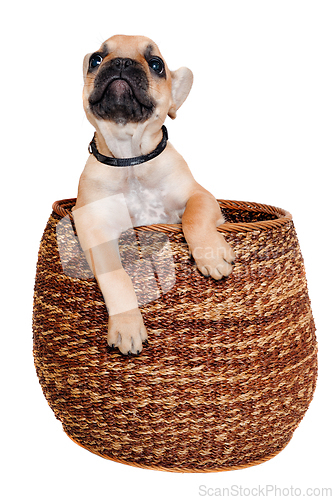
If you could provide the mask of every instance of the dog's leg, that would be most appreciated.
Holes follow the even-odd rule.
[[[86,254],[89,263],[95,275],[104,298],[109,315],[108,330],[108,344],[113,347],[118,347],[123,354],[139,354],[142,350],[142,343],[147,341],[147,332],[139,309],[136,295],[130,278],[121,265],[118,248],[118,242],[114,240],[89,250]]]
[[[224,222],[219,206],[216,200],[209,192],[202,190],[193,194],[188,201],[182,219],[182,224],[183,232],[191,253],[196,262],[197,266],[201,273],[207,276],[211,276],[216,279],[220,279],[224,276],[228,276],[232,272],[235,258],[234,252],[224,238],[222,234],[217,231],[217,227]]]
[[[132,226],[123,197],[117,195],[105,198],[89,204],[81,204],[77,206],[73,213],[79,240],[89,265],[96,278],[104,298],[109,315],[107,343],[113,347],[118,347],[123,354],[139,354],[142,349],[142,345],[147,339],[147,332],[139,309],[136,295],[130,278],[122,267],[118,246],[118,238],[123,231]]]

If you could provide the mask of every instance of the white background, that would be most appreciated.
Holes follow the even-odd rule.
[[[148,499],[197,499],[200,484],[211,488],[236,486],[249,487],[270,484],[282,488],[333,487],[332,470],[332,227],[331,202],[332,181],[333,77],[333,2],[318,0],[213,1],[195,2],[175,0],[163,1],[64,1],[50,2],[17,0],[2,7],[1,52],[1,107],[2,267],[1,446],[3,499],[129,499],[141,497]],[[69,440],[44,399],[33,367],[31,322],[34,278],[38,246],[54,200],[76,196],[78,179],[87,157],[87,147],[94,131],[85,119],[81,101],[82,81],[81,68],[84,54],[97,50],[105,39],[117,33],[147,35],[157,42],[171,69],[186,65],[194,71],[194,87],[175,121],[167,120],[170,140],[186,159],[198,181],[220,198],[261,202],[287,208],[293,215],[306,266],[309,289],[318,334],[320,370],[316,394],[308,412],[287,448],[274,459],[260,466],[240,471],[210,474],[181,474],[143,470],[107,461],[80,448]]]

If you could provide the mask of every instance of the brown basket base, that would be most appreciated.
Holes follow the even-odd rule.
[[[69,434],[65,432],[65,433],[75,444],[88,451],[104,459],[114,462],[138,468],[148,469],[149,470],[162,471],[180,473],[205,473],[224,472],[244,469],[263,464],[264,463],[274,458],[282,452],[287,446],[291,440],[291,438],[279,449],[275,452],[260,459],[247,463],[243,465],[238,465],[226,467],[209,468],[205,469],[192,467],[194,468],[181,467],[177,468],[176,467],[170,468],[159,466],[150,466],[146,464],[142,465],[138,463],[132,462],[127,461],[109,457],[98,452],[93,449],[83,445],[79,442],[72,438]]]

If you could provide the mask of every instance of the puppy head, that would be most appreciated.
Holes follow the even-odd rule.
[[[83,100],[85,111],[90,122],[95,126],[99,120],[109,121],[121,125],[125,125],[129,123],[137,123],[158,121],[161,126],[167,115],[175,119],[177,110],[185,100],[191,88],[193,80],[192,72],[185,67],[171,73],[162,57],[156,44],[151,40],[145,37],[116,35],[105,41],[97,52],[86,55],[83,66],[84,80]]]

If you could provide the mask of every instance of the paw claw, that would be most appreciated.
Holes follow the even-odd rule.
[[[205,276],[210,276],[216,280],[219,280],[223,277],[228,277],[231,273],[235,264],[236,255],[224,238],[219,232],[211,235],[206,240],[204,247],[199,245],[193,249],[192,253],[200,272]]]
[[[109,317],[108,338],[108,344],[113,348],[118,348],[121,353],[127,356],[136,355],[140,354],[142,349],[143,339],[147,340],[147,333],[139,309],[135,309],[112,316]]]

